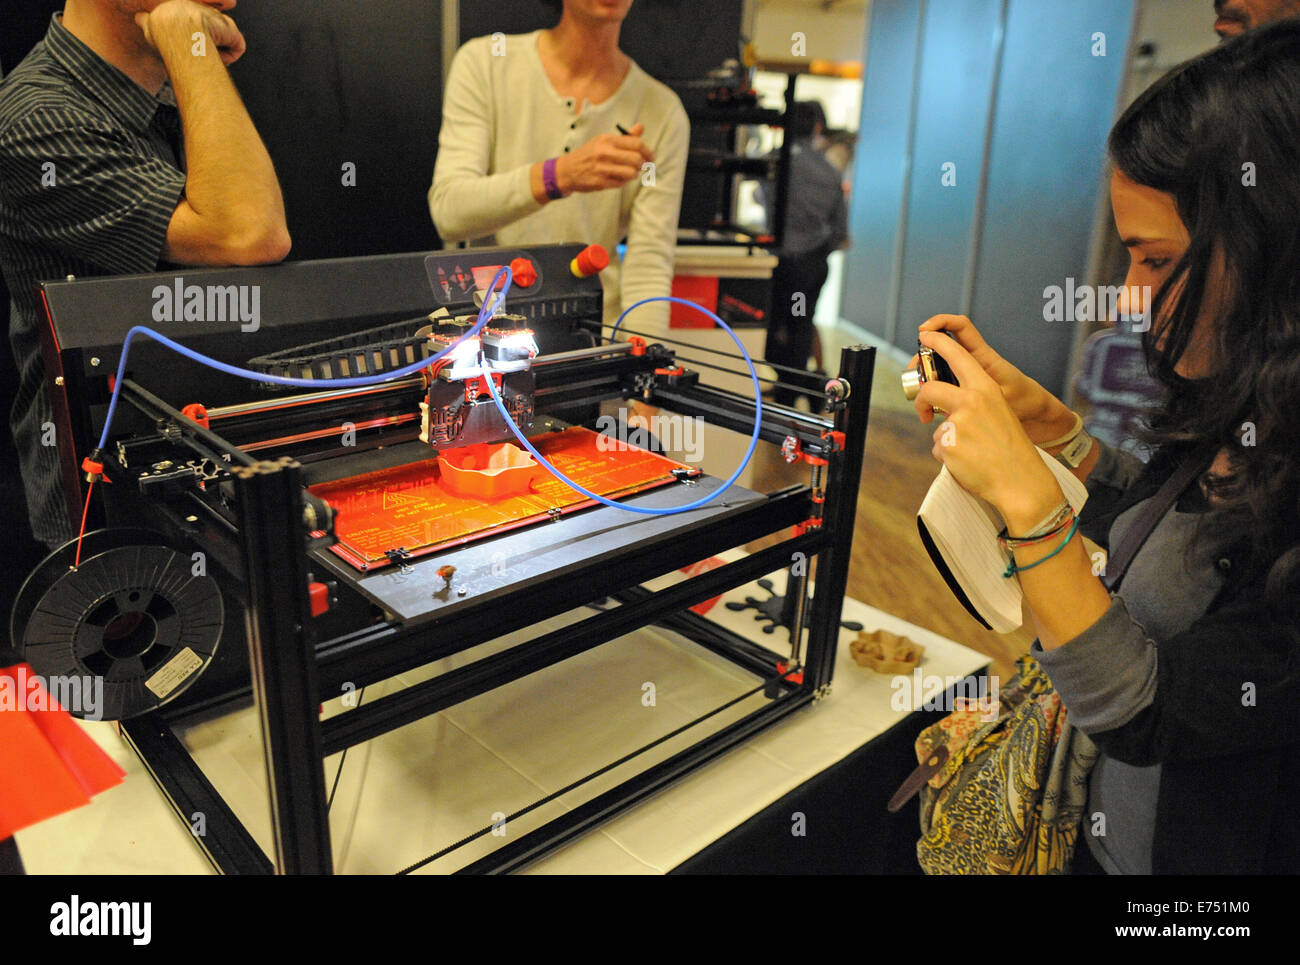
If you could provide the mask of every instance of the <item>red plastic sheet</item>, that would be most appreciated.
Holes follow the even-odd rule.
[[[38,822],[89,803],[92,796],[119,784],[125,774],[51,697],[29,664],[0,669],[0,841]]]

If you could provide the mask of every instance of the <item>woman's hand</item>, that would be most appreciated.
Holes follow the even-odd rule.
[[[954,315],[936,315],[920,326],[920,333],[948,331],[986,374],[999,386],[1002,396],[1030,439],[1036,444],[1059,437],[1070,430],[1074,423],[1074,414],[1057,398],[994,351],[967,317]],[[918,396],[914,403],[923,422],[928,423],[934,417],[930,407],[923,404]],[[919,359],[914,355],[908,367],[915,367]]]
[[[960,386],[937,381],[923,383],[916,400],[918,409],[929,415],[936,406],[948,412],[945,422],[935,430],[933,454],[965,489],[991,503],[1003,517],[1011,534],[1024,534],[1060,504],[1063,498],[1059,484],[1043,461],[1006,397],[1002,386],[967,349],[934,330],[922,330],[921,343],[937,352],[950,366]]]

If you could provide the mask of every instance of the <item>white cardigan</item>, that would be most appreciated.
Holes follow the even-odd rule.
[[[611,264],[602,274],[606,323],[612,323],[623,307],[649,296],[669,294],[689,139],[689,122],[677,95],[633,64],[619,89],[603,103],[578,105],[556,93],[540,62],[537,33],[479,37],[464,44],[453,60],[445,92],[439,148],[428,201],[434,224],[444,242],[473,241],[510,246],[560,242],[599,243],[611,253]],[[542,206],[532,196],[529,171],[534,163],[574,150],[601,133],[617,133],[616,124],[628,128],[637,123],[645,125],[643,138],[654,154],[654,169],[619,189],[574,194]],[[667,334],[668,303],[660,303],[639,308],[624,324],[629,328]],[[615,246],[626,237],[626,258],[620,267]]]

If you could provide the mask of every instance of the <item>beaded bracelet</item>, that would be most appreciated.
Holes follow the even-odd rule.
[[[1007,567],[1003,574],[1003,578],[1009,578],[1019,573],[1036,567],[1061,552],[1070,541],[1078,528],[1079,522],[1076,517],[1071,524],[1065,539],[1053,550],[1040,559],[1030,564],[1023,566],[1018,566],[1015,561],[1014,556],[1009,560]]]

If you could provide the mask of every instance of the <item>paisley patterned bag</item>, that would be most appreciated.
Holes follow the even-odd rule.
[[[889,805],[895,811],[919,786],[922,836],[917,847],[919,863],[927,874],[1068,874],[1087,798],[1089,773],[1099,753],[1089,738],[1069,724],[1063,703],[1037,662],[1027,655],[1017,660],[1017,674],[1001,689],[997,718],[990,721],[987,709],[972,705],[958,710],[922,732],[915,745],[920,765]]]

